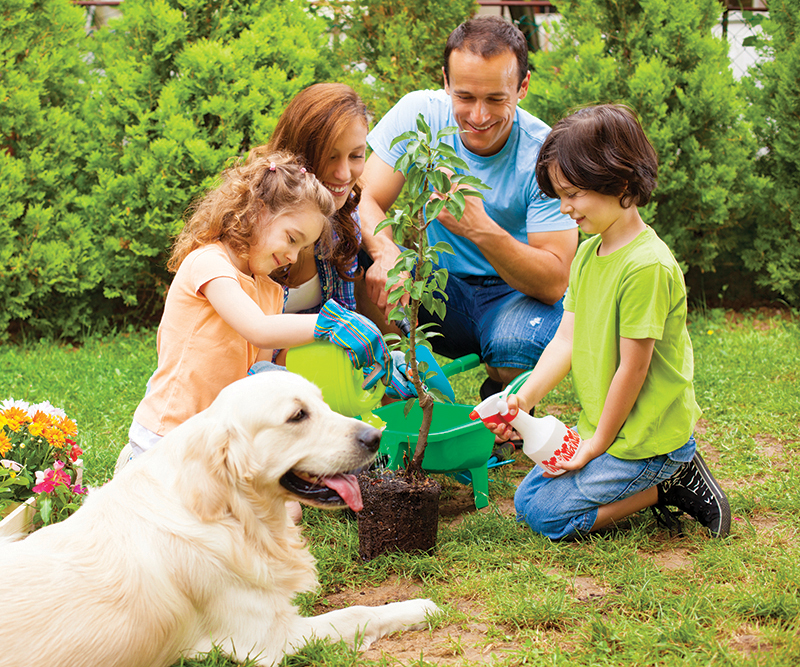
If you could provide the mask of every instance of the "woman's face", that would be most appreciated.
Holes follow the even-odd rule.
[[[330,154],[324,156],[316,174],[319,181],[333,194],[337,209],[341,209],[347,201],[350,194],[356,182],[363,172],[365,163],[367,128],[366,123],[360,119],[354,119],[345,129],[333,145]]]

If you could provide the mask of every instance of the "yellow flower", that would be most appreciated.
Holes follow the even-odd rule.
[[[28,427],[28,431],[31,435],[35,437],[44,435],[45,429],[45,425],[40,421],[34,420]]]
[[[0,430],[0,456],[4,456],[12,449],[12,444],[5,431]]]

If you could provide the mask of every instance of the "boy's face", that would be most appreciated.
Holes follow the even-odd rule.
[[[551,165],[548,169],[551,183],[560,202],[560,210],[562,214],[569,215],[580,227],[587,234],[602,234],[610,229],[619,220],[626,217],[631,210],[636,211],[635,206],[628,209],[623,208],[620,203],[620,196],[602,194],[592,190],[585,190],[578,188],[567,181],[558,165]]]
[[[487,59],[465,50],[455,49],[449,56],[449,82],[445,77],[445,90],[451,98],[456,123],[463,132],[460,137],[465,147],[474,154],[482,156],[494,155],[502,149],[509,137],[515,118],[517,103],[527,95],[530,73],[519,87],[518,83],[518,71],[516,58],[510,50]]]
[[[301,251],[315,244],[323,231],[324,219],[319,210],[313,207],[307,207],[289,211],[272,218],[266,211],[261,213],[258,232],[255,241],[250,245],[248,262],[250,273],[255,276],[267,277],[276,269],[296,262]]]

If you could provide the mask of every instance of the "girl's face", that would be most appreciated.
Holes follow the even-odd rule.
[[[263,211],[259,220],[257,239],[250,245],[248,262],[250,274],[259,277],[267,277],[276,269],[296,262],[301,251],[314,245],[323,231],[325,219],[316,207],[306,206],[304,208],[288,211],[273,217],[267,211]]]
[[[560,210],[563,214],[569,215],[580,227],[586,234],[602,234],[619,220],[626,217],[630,209],[623,208],[620,203],[620,196],[607,195],[591,190],[585,190],[578,188],[566,180],[558,165],[551,165],[548,170],[551,183],[561,203]]]
[[[316,175],[319,181],[333,194],[337,209],[341,209],[347,201],[350,194],[356,182],[363,172],[365,163],[367,128],[366,123],[359,119],[354,119],[345,129],[333,145],[330,153],[323,158]]]

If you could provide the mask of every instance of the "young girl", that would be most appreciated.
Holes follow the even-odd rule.
[[[149,448],[182,422],[208,407],[223,387],[246,376],[253,363],[260,360],[273,361],[273,351],[308,343],[317,338],[327,338],[344,348],[358,367],[380,364],[391,376],[391,358],[375,325],[331,301],[316,315],[283,315],[284,289],[269,277],[276,269],[293,264],[304,250],[330,237],[329,218],[335,211],[332,195],[292,154],[276,153],[256,156],[223,172],[221,184],[202,199],[176,240],[167,268],[177,273],[168,293],[158,335],[158,366],[149,383],[148,391],[135,412],[129,443],[134,456]]]
[[[657,158],[634,113],[623,105],[602,105],[581,110],[556,124],[539,152],[535,175],[544,194],[560,199],[562,212],[570,215],[591,239],[581,244],[572,265],[563,318],[555,336],[517,395],[508,397],[512,413],[532,408],[570,372],[582,409],[576,428],[585,442],[573,460],[562,466],[569,472],[553,478],[537,466],[525,478],[514,495],[518,519],[551,539],[582,535],[607,526],[648,506],[669,504],[689,514],[720,538],[728,533],[731,515],[727,499],[696,450],[692,431],[701,412],[694,397],[692,348],[686,327],[686,292],[682,273],[670,250],[641,219],[637,206],[646,205],[656,184]],[[498,435],[507,436],[509,429],[505,426],[491,429]]]
[[[296,313],[318,312],[327,299],[333,299],[350,310],[356,310],[354,287],[358,266],[357,255],[361,242],[360,223],[358,211],[361,189],[359,180],[364,168],[368,126],[366,107],[352,87],[339,83],[321,83],[312,85],[297,94],[282,114],[267,146],[255,149],[256,154],[263,151],[284,151],[296,154],[304,160],[304,164],[333,196],[336,211],[331,219],[333,230],[332,247],[330,253],[320,244],[303,250],[294,264],[278,270],[289,289],[285,312]]]

